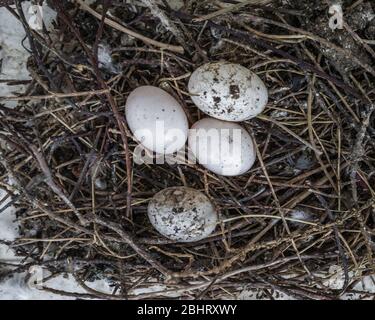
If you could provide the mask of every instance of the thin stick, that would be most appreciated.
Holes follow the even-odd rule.
[[[148,38],[125,27],[118,23],[108,18],[104,18],[104,23],[116,29],[144,42],[145,43],[166,50],[182,54],[184,53],[184,49],[182,46],[178,46],[162,43],[158,41]],[[75,0],[80,4],[81,8],[95,17],[100,20],[102,19],[102,15],[94,10],[89,6],[81,0]]]
[[[63,93],[54,93],[47,95],[25,96],[16,97],[14,96],[0,96],[0,101],[14,101],[43,100],[58,98],[77,97],[87,96],[98,95],[106,94],[110,91],[107,89],[102,89],[104,90],[82,91],[84,92]]]
[[[274,0],[246,0],[242,2],[237,4],[234,4],[226,8],[224,8],[212,13],[196,18],[192,21],[196,22],[200,22],[218,17],[218,16],[234,11],[238,10],[246,6],[251,5],[266,5],[272,2]]]
[[[69,199],[55,182],[53,178],[52,174],[48,166],[44,157],[41,152],[39,152],[37,148],[33,145],[31,145],[30,148],[36,159],[38,163],[41,170],[45,176],[46,180],[46,182],[55,193],[71,208],[76,215],[82,225],[87,225],[87,222],[85,220]]]
[[[323,153],[318,149],[302,138],[289,129],[285,126],[279,122],[267,116],[263,115],[259,115],[256,117],[262,120],[270,122],[275,124],[285,131],[291,135],[306,146],[311,149],[316,153],[320,155]]]

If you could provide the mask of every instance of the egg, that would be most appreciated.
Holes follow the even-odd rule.
[[[204,118],[194,124],[189,133],[188,141],[189,145],[189,150],[192,154],[191,158],[198,161],[202,165],[209,170],[219,175],[228,176],[236,176],[246,173],[253,165],[256,159],[256,152],[253,140],[247,131],[237,123],[224,121],[212,118]]]
[[[257,75],[241,65],[225,62],[217,62],[215,63],[208,63],[203,65],[194,71],[190,78],[188,85],[188,90],[195,105],[203,112],[212,117],[222,120],[238,122],[246,120],[255,117],[263,111],[268,101],[268,92],[264,83]]]
[[[160,154],[172,154],[185,146],[188,134],[188,121],[185,113],[182,107],[176,99],[165,91],[157,87],[151,86],[141,86],[131,92],[127,100],[125,112],[128,125],[133,134],[134,138],[146,148]]]
[[[169,239],[179,242],[193,242],[201,240],[209,236],[214,230],[218,221],[218,215],[214,207],[206,195],[199,191],[188,187],[171,187],[161,191],[154,196],[149,203],[148,208],[148,216],[151,223],[158,232]]]

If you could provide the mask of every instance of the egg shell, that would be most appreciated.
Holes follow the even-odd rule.
[[[214,63],[208,63],[203,65],[194,71],[190,78],[188,86],[189,92],[194,103],[201,111],[215,118],[222,120],[240,122],[255,117],[263,111],[268,101],[268,92],[266,87],[262,80],[254,73],[248,69],[240,65],[226,62],[218,62]]]
[[[205,118],[195,123],[189,133],[189,150],[199,163],[209,170],[217,174],[225,176],[237,176],[245,173],[254,165],[256,158],[256,152],[253,140],[245,129],[237,123],[224,121],[212,118]]]
[[[148,208],[148,216],[151,223],[158,232],[168,238],[180,242],[192,242],[201,240],[209,236],[214,230],[218,221],[218,215],[214,207],[206,195],[199,191],[188,187],[173,187],[162,190],[153,197],[149,203]]]
[[[185,145],[188,134],[188,121],[185,113],[182,107],[175,98],[160,88],[152,86],[141,86],[131,92],[127,100],[125,109],[127,123],[135,138],[138,141],[146,148],[160,154],[171,154],[181,149]]]

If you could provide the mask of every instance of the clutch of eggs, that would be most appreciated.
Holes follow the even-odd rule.
[[[148,216],[150,221],[153,226],[159,233],[172,240],[179,242],[192,242],[201,240],[209,236],[214,230],[218,221],[218,215],[214,207],[206,195],[199,191],[188,187],[173,187],[162,190],[153,197],[149,203],[148,208]]]
[[[247,131],[237,123],[224,121],[212,118],[204,118],[194,124],[189,133],[188,142],[190,151],[197,161],[203,166],[209,170],[219,175],[228,176],[236,176],[246,173],[253,165],[256,159],[256,152],[253,140]]]
[[[160,154],[172,154],[185,146],[188,134],[188,121],[185,113],[182,107],[175,98],[160,88],[152,86],[141,86],[131,92],[126,103],[126,119],[129,127],[133,134],[134,138],[146,148]]]
[[[217,119],[229,121],[240,122],[255,117],[263,111],[268,101],[268,92],[264,83],[257,75],[241,65],[225,62],[218,62],[214,63],[208,63],[203,65],[194,71],[189,80],[188,89],[192,99],[196,106],[203,112]]]

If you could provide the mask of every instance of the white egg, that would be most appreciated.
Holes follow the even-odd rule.
[[[185,113],[182,107],[176,99],[162,89],[151,86],[142,86],[132,91],[127,100],[126,107],[126,118],[128,125],[136,140],[140,142],[145,148],[160,154],[171,154],[179,150],[185,145],[188,134],[188,121]]]
[[[189,147],[190,151],[197,161],[206,168],[217,174],[225,176],[234,176],[246,173],[253,165],[256,159],[256,152],[253,140],[245,129],[237,123],[229,122],[211,118],[205,118],[195,123],[189,133]]]
[[[255,117],[263,111],[268,101],[268,92],[264,83],[257,75],[241,65],[225,62],[219,62],[215,63],[208,63],[200,67],[194,71],[190,78],[188,86],[189,92],[194,103],[201,111],[215,118],[222,120],[240,122]]]
[[[148,208],[148,215],[151,223],[158,232],[168,238],[180,242],[192,242],[201,240],[209,236],[214,230],[218,221],[218,215],[214,207],[206,195],[199,191],[188,187],[173,187],[162,190],[153,197],[149,203]]]

